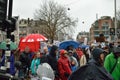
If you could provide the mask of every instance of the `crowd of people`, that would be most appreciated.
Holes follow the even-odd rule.
[[[43,52],[38,51],[33,53],[32,51],[31,53],[29,47],[26,47],[24,51],[20,53],[18,60],[19,61],[16,61],[14,65],[15,65],[16,69],[14,74],[11,74],[16,76],[16,75],[20,78],[24,80],[25,78],[30,77],[32,76],[31,80],[32,80],[33,77],[38,77],[38,73],[37,73],[39,65],[46,63],[51,67],[53,71],[55,76],[54,80],[120,80],[120,44],[114,45],[113,43],[109,43],[109,44],[102,47],[100,45],[96,46],[94,45],[90,45],[84,48],[83,49],[80,45],[78,48],[75,48],[71,45],[70,45],[65,49],[63,49],[59,50],[59,47],[55,45],[52,45],[50,50],[48,50],[48,47],[44,47],[43,50]]]

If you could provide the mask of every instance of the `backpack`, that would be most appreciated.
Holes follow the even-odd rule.
[[[68,80],[84,80],[85,78],[84,77],[86,74],[86,70],[88,66],[89,65],[86,65],[82,66],[77,70],[71,74]]]

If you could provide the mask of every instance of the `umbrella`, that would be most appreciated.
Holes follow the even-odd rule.
[[[40,80],[54,80],[55,74],[54,76],[54,72],[50,65],[48,63],[44,63],[40,65],[39,64],[37,71],[37,75],[39,76]]]
[[[0,49],[6,50],[7,48],[8,50],[7,43],[4,41],[2,41],[0,44]],[[13,42],[11,40],[10,45],[10,50],[14,50],[17,49],[18,46]]]
[[[47,41],[48,39],[42,35],[40,34],[30,34],[24,38],[21,38],[19,43],[19,47],[20,51],[24,51],[25,47],[27,47],[28,46],[32,52],[35,52],[39,50],[40,48],[40,41]]]
[[[22,41],[23,42],[34,42],[47,41],[48,39],[42,35],[40,34],[29,34],[29,35],[25,37]]]
[[[79,47],[83,49],[89,48],[89,46],[87,45],[80,45]]]
[[[76,41],[71,40],[67,41],[64,41],[59,44],[59,49],[67,49],[68,46],[73,46],[74,48],[78,48],[79,47],[79,43]]]

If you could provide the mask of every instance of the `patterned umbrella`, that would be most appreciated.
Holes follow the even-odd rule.
[[[25,37],[22,41],[23,42],[34,42],[47,41],[48,39],[42,35],[40,34],[29,34],[29,35]]]
[[[40,48],[40,42],[43,41],[47,41],[48,39],[42,35],[40,34],[30,34],[24,38],[21,39],[19,43],[19,48],[22,52],[24,50],[27,45],[33,53],[34,52],[35,52],[39,50]]]

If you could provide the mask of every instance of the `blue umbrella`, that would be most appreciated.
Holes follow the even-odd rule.
[[[70,40],[68,41],[64,41],[59,44],[59,49],[67,49],[68,46],[73,46],[73,48],[78,48],[80,44],[76,41]]]
[[[81,49],[89,48],[89,46],[87,45],[80,45],[79,47],[83,48]]]

